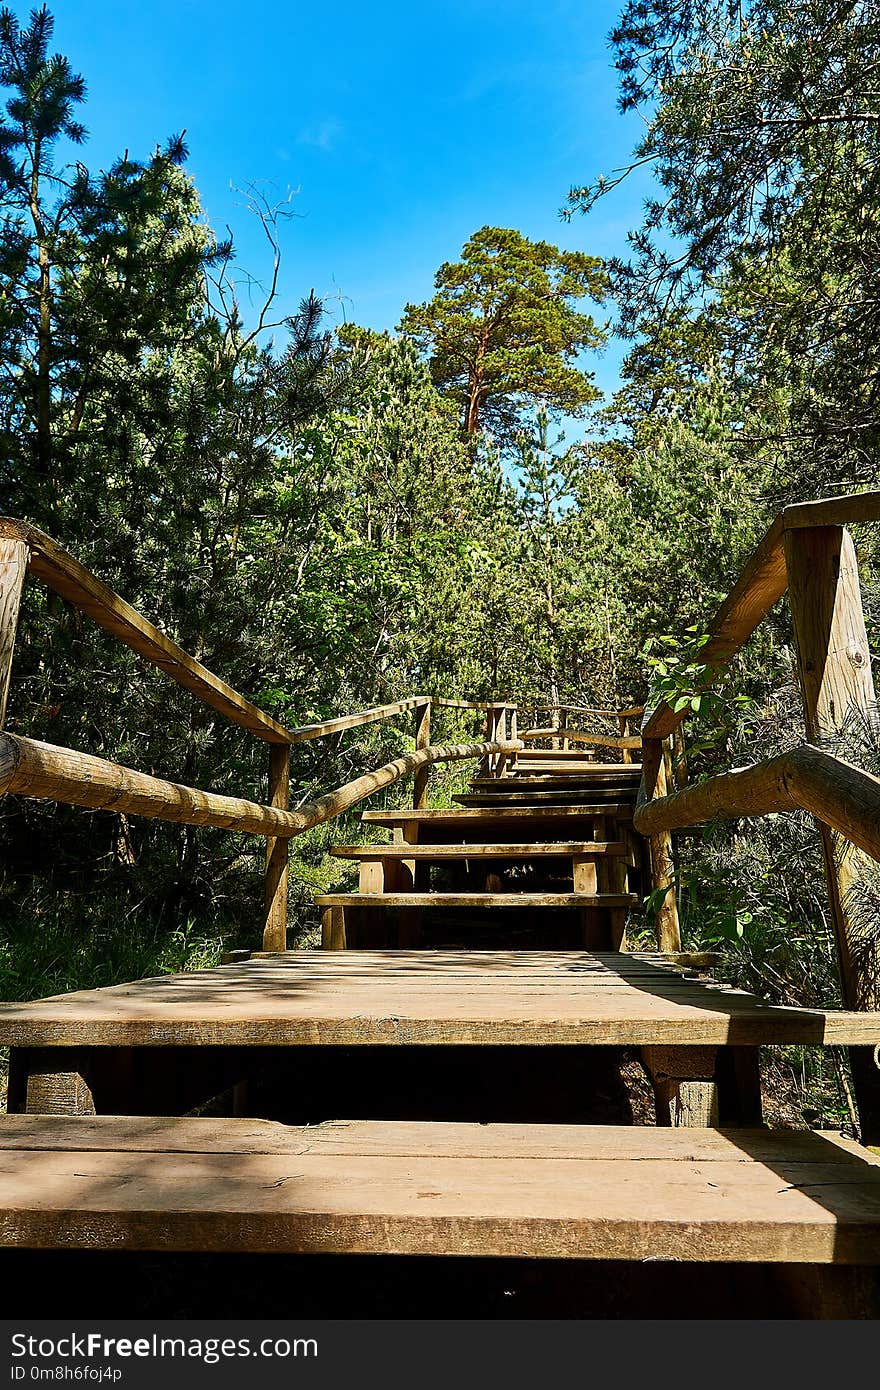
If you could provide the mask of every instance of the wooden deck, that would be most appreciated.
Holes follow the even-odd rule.
[[[880,1263],[880,1162],[864,1149],[835,1135],[749,1130],[680,1130],[643,1127],[340,1122],[302,1129],[253,1120],[79,1118],[10,1116],[0,1130],[0,1245],[39,1248],[308,1252],[611,1259],[861,1264]]]
[[[707,1046],[781,1044],[880,1044],[880,1014],[773,1006],[665,963],[660,956],[578,952],[363,951],[351,952],[290,951],[193,973],[172,975],[25,1003],[0,1005],[0,1044],[21,1048],[162,1047],[172,1045],[284,1046],[288,1045],[535,1044]]]

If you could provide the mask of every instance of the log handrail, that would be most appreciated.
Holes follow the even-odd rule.
[[[880,860],[880,778],[806,742],[790,750],[747,767],[716,775],[662,797],[640,803],[634,814],[633,826],[646,837],[720,819],[757,816],[784,811],[805,810],[846,838],[876,860]]]
[[[503,741],[462,745],[435,745],[400,757],[293,811],[170,782],[101,758],[4,732],[0,737],[0,797],[8,793],[197,826],[210,827],[287,840],[343,813],[371,794],[415,772],[418,768],[436,763],[477,759],[487,754],[516,752],[523,744]]]

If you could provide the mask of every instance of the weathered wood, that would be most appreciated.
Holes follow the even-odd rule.
[[[629,722],[629,717],[625,714],[621,714],[618,720],[619,733],[621,738],[622,758],[623,762],[627,764],[633,762],[631,751],[632,747],[637,746],[641,746],[641,740],[639,736],[637,745],[630,743],[628,734]]]
[[[18,1060],[25,1075],[24,1098],[27,1113],[41,1115],[95,1115],[95,1105],[92,1093],[86,1077],[87,1059],[75,1050],[59,1048],[55,1049],[27,1049]]]
[[[787,581],[783,539],[783,526],[781,516],[776,519],[746,563],[735,585],[705,630],[710,634],[710,640],[700,651],[699,660],[708,667],[712,676],[722,669],[746,641],[761,620],[785,592]],[[663,739],[685,718],[685,710],[676,713],[663,701],[646,715],[641,731],[643,738]]]
[[[641,737],[626,735],[616,736],[578,731],[566,728],[565,735],[570,742],[622,749],[624,752],[641,747]],[[526,743],[558,736],[560,731],[552,728],[534,728],[522,732],[519,737]],[[530,750],[529,755],[542,751],[552,754],[554,750]],[[624,757],[624,764],[631,762],[631,758]]]
[[[865,730],[880,731],[855,550],[850,534],[837,524],[787,531],[784,544],[789,573],[789,591],[807,736],[815,744],[837,746],[854,720],[863,738]],[[880,951],[875,932],[864,921],[863,885],[870,882],[870,870],[863,850],[877,858],[880,835],[870,836],[868,844],[821,815],[819,825],[844,1001],[853,1008],[875,1008],[880,1002]],[[880,1142],[880,1079],[872,1057],[856,1051],[851,1055],[852,1073],[863,1139]],[[875,810],[873,817],[875,831],[879,823]]]
[[[369,795],[433,762],[477,759],[487,751],[503,751],[507,744],[440,745],[406,755],[331,792],[294,812],[168,782],[97,757],[4,733],[0,737],[0,795],[11,792],[83,806],[108,809],[181,823],[236,830],[242,833],[289,838],[342,813]]]
[[[830,526],[844,526],[857,523],[880,520],[880,490],[852,494],[789,505],[782,511],[782,523],[784,530]]]
[[[97,1049],[109,1047],[357,1045],[428,1045],[726,1046],[859,1044],[872,1047],[880,1041],[880,1013],[841,1012],[768,1005],[744,993],[689,979],[654,956],[596,956],[580,952],[341,952],[292,951],[222,967],[31,1002],[0,1005],[0,1046]]]
[[[322,949],[326,951],[342,951],[346,949],[347,945],[346,922],[344,908],[338,905],[325,907],[322,913]]]
[[[581,714],[613,719],[620,716],[637,717],[644,714],[644,706],[636,705],[622,709],[600,709],[568,705],[538,705],[519,706],[521,710],[527,710],[533,713],[546,713]]]
[[[595,894],[588,890],[569,893],[545,893],[512,891],[463,893],[426,891],[411,893],[388,892],[369,894],[323,894],[315,897],[316,904],[323,907],[338,904],[354,907],[373,905],[389,909],[410,907],[424,909],[480,907],[531,909],[593,907],[624,907],[638,901],[634,894]]]
[[[0,535],[0,730],[4,727],[21,596],[27,571],[28,547],[24,541]]]
[[[391,828],[407,825],[461,826],[470,829],[483,822],[494,822],[500,825],[533,820],[538,824],[556,820],[591,820],[598,812],[613,819],[629,819],[633,813],[633,806],[628,803],[604,803],[600,805],[588,805],[534,808],[501,806],[488,808],[476,807],[432,808],[420,811],[406,809],[386,811],[363,811],[361,821]]]
[[[880,858],[880,779],[807,743],[761,763],[716,776],[635,808],[634,826],[643,836],[703,823],[714,819],[761,815],[779,811],[806,810],[838,831],[876,860]]]
[[[189,655],[124,600],[82,566],[76,559],[35,527],[11,518],[0,518],[0,536],[26,543],[30,552],[29,568],[31,572],[143,658],[166,673],[180,685],[229,719],[258,737],[271,742],[287,742],[289,735],[286,729]]]
[[[647,835],[652,891],[664,894],[655,911],[655,929],[658,947],[662,951],[680,951],[681,939],[676,892],[672,838],[669,830],[662,828],[652,833],[641,831],[636,810],[634,827]],[[667,769],[662,740],[646,739],[643,744],[642,779],[639,794],[640,800],[644,797],[648,804],[668,795]]]
[[[655,1098],[657,1124],[681,1128],[707,1128],[718,1124],[718,1093],[715,1079],[717,1050],[712,1048],[664,1047],[641,1048],[641,1057],[650,1078]]]
[[[495,810],[504,808],[529,807],[536,809],[552,806],[561,811],[567,806],[587,815],[591,807],[600,806],[603,810],[609,807],[614,808],[621,803],[609,801],[603,805],[599,799],[600,788],[563,788],[537,791],[502,788],[497,794],[489,790],[465,794],[457,794],[451,799],[464,808],[487,809]],[[616,797],[620,795],[620,789],[610,789],[607,795]],[[627,810],[632,814],[634,797]]]
[[[785,538],[789,591],[807,736],[810,744],[834,747],[854,718],[862,728],[880,728],[859,584],[858,565],[852,539],[840,526],[824,526],[790,531]],[[820,827],[844,1000],[850,1007],[876,1007],[880,1001],[880,958],[875,935],[861,924],[855,899],[866,872],[845,836],[824,823]],[[880,826],[874,809],[877,851],[868,850],[880,859]],[[877,781],[877,804],[880,808],[880,785]]]
[[[288,731],[288,738],[290,743],[301,743],[329,736],[376,722],[383,722],[405,711],[416,708],[423,703],[430,703],[430,697],[414,696],[404,700],[303,726]]]
[[[626,845],[620,840],[600,843],[593,841],[572,842],[566,841],[535,843],[501,843],[414,845],[348,845],[334,846],[329,853],[335,857],[365,861],[409,858],[427,861],[457,860],[473,858],[497,858],[525,859],[549,857],[569,857],[576,855],[594,858],[601,856],[626,856]]]
[[[288,883],[288,838],[269,837],[267,841],[265,881],[265,917],[263,933],[263,945],[265,950],[285,950],[287,942]],[[272,745],[270,751],[268,789],[270,806],[284,811],[288,810],[290,757],[289,745]]]
[[[415,705],[415,719],[414,738],[416,751],[422,751],[430,746],[431,722],[431,702]],[[414,775],[413,790],[413,807],[418,810],[428,805],[428,767],[424,766],[417,769]]]
[[[7,1120],[0,1183],[0,1244],[37,1248],[313,1252],[599,1259],[721,1261],[860,1265],[880,1260],[880,1169],[868,1153],[831,1135],[599,1126],[351,1123],[296,1129],[245,1120],[121,1120],[111,1117],[63,1122],[24,1117]]]

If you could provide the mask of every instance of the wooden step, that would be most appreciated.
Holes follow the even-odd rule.
[[[631,779],[626,779],[609,776],[595,779],[580,774],[528,773],[499,777],[475,776],[468,785],[478,789],[503,791],[533,786],[537,789],[551,789],[557,786],[566,790],[579,790],[604,794],[611,790],[621,790],[627,795],[635,795],[638,790],[638,781]]]
[[[579,760],[585,763],[589,776],[600,778],[607,776],[620,776],[626,780],[631,780],[637,783],[641,777],[641,766],[636,764],[589,762],[584,760],[582,754],[572,754],[571,761]],[[556,753],[552,750],[544,750],[552,762],[555,758],[565,765],[568,760],[563,752]],[[528,762],[541,751],[537,749],[535,753],[529,752],[518,754],[515,763]]]
[[[619,790],[609,793],[609,801],[603,804],[595,789],[585,790],[561,788],[557,790],[506,790],[493,793],[487,791],[454,795],[453,800],[464,808],[487,809],[506,807],[541,807],[554,803],[561,809],[567,806],[576,806],[586,815],[591,809],[597,814],[613,814],[623,804]],[[627,807],[631,813],[635,803],[635,795]]]
[[[344,845],[333,847],[330,853],[335,857],[357,860],[407,859],[429,861],[456,860],[479,858],[527,860],[532,858],[577,856],[587,858],[625,856],[629,852],[622,841],[603,842],[584,841],[579,842],[508,843],[419,845],[408,844]]]
[[[524,751],[516,755],[516,760],[538,760],[543,759],[567,761],[580,761],[596,767],[609,766],[633,766],[629,764],[605,764],[591,759],[585,747],[563,749],[545,748],[537,747],[528,742]]]
[[[361,813],[360,821],[392,828],[414,825],[460,827],[466,831],[481,823],[496,823],[500,825],[531,820],[539,824],[574,819],[582,820],[595,816],[607,816],[614,819],[627,820],[632,818],[633,804],[629,801],[588,804],[573,806],[524,808],[516,806],[431,808],[427,809],[369,810]]]
[[[334,1253],[646,1260],[867,1264],[880,1263],[880,1166],[871,1152],[836,1134],[643,1127],[342,1121],[301,1129],[253,1119],[72,1117],[23,1115],[4,1117],[0,1132],[0,1245],[42,1249]]]
[[[19,1003],[0,1003],[0,1044],[25,1051],[12,1062],[28,1067],[34,1049],[82,1049],[85,1069],[97,1068],[109,1048],[147,1047],[159,1050],[148,1064],[156,1068],[171,1047],[513,1045],[757,1047],[767,1045],[864,1045],[873,1049],[880,1038],[880,1012],[852,1012],[767,1004],[745,993],[723,990],[709,982],[687,980],[655,954],[576,951],[383,951],[343,952],[300,949],[207,969]],[[58,1069],[66,1075],[73,1059],[61,1050]],[[45,1072],[48,1059],[36,1057],[37,1071]]]
[[[616,798],[635,802],[638,788],[620,782],[588,783],[578,779],[530,778],[514,778],[478,780],[469,783],[468,794],[503,797],[516,795],[521,796],[531,792],[544,794],[557,793],[566,796],[576,796],[587,799],[594,797],[598,802]]]
[[[340,906],[345,907],[417,908],[422,909],[447,908],[511,908],[530,909],[599,907],[620,908],[633,905],[639,901],[636,894],[542,893],[517,891],[472,893],[438,892],[426,890],[421,892],[358,893],[324,894],[316,896],[315,903],[322,907]]]
[[[589,778],[590,767],[589,763],[537,762],[518,760],[504,769],[502,779],[530,776],[576,777],[585,779]]]

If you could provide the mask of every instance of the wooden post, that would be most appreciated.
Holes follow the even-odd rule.
[[[618,718],[618,725],[619,733],[622,738],[626,738],[629,731],[629,717],[621,714]],[[632,764],[632,754],[629,748],[624,747],[622,750],[622,762],[628,764]]]
[[[431,702],[415,705],[415,725],[414,734],[416,751],[420,751],[430,746],[431,728]],[[429,769],[427,765],[417,769],[414,775],[413,792],[413,808],[418,810],[426,808],[428,803],[428,783]]]
[[[876,719],[876,704],[855,551],[851,537],[841,526],[796,529],[784,535],[790,598],[807,737],[816,747],[834,745],[848,720],[861,718],[869,728]],[[859,881],[861,854],[844,837],[820,824],[845,1006],[855,1009],[873,1009],[880,1006],[880,972],[876,949],[869,951],[852,913],[852,890]]]
[[[650,1046],[641,1048],[641,1057],[654,1089],[657,1125],[664,1126],[701,1128],[715,1126],[718,1122],[718,1090],[715,1080],[717,1050],[711,1047],[689,1046]]]
[[[28,565],[29,549],[24,541],[0,537],[0,729],[4,728],[12,662],[16,637],[18,616],[22,591]]]
[[[665,952],[681,951],[680,927],[674,885],[674,866],[671,834],[667,830],[648,837],[652,891],[666,889],[665,895],[656,915],[656,931],[658,950]],[[665,796],[668,789],[664,751],[662,739],[644,739],[643,756],[645,798],[649,800]]]
[[[878,718],[855,550],[850,534],[840,525],[788,530],[784,538],[790,600],[807,737],[816,747],[836,742],[848,722],[854,718],[871,728]],[[842,835],[818,822],[840,970],[844,1006],[858,1011],[880,1007],[880,958],[875,937],[859,923],[858,890],[866,861],[861,851]],[[852,1048],[850,1054],[864,1144],[880,1143],[880,1072],[874,1067],[870,1049]]]
[[[499,730],[504,709],[503,705],[490,704],[486,712],[486,729],[485,742],[497,741],[500,737]],[[480,775],[490,776],[495,775],[497,755],[487,754],[484,765],[480,771]]]
[[[267,951],[285,951],[287,943],[288,838],[269,837],[267,842],[265,885],[265,915],[263,937],[263,949]],[[289,803],[289,779],[290,749],[288,744],[271,744],[270,748],[268,800],[273,807],[286,810]]]

